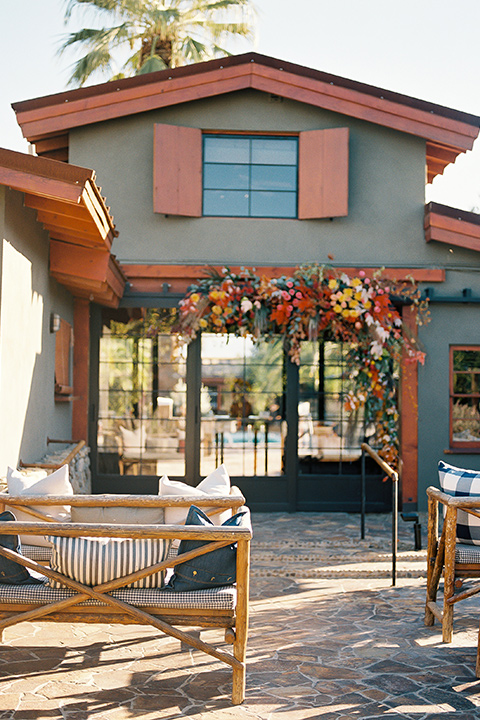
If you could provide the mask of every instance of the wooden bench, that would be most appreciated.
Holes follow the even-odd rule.
[[[34,517],[33,522],[2,522],[0,528],[1,535],[48,535],[66,537],[152,538],[207,541],[204,546],[180,555],[170,554],[166,560],[95,587],[85,585],[67,577],[39,561],[0,546],[0,554],[61,583],[64,587],[55,589],[42,585],[0,585],[0,639],[4,629],[23,621],[114,623],[150,625],[194,648],[202,651],[231,666],[233,679],[232,704],[240,704],[245,697],[246,648],[248,629],[249,563],[251,527],[164,525],[122,525],[83,523],[62,523],[49,519],[42,511],[32,510],[30,506],[37,506],[62,505],[86,507],[142,507],[159,508],[196,506],[205,509],[214,509],[209,515],[229,509],[235,513],[245,502],[241,495],[222,497],[171,497],[123,495],[91,496],[84,495],[47,497],[33,496],[14,497],[0,493],[0,505],[14,512],[18,508]],[[153,588],[146,589],[128,588],[123,586],[180,563],[226,546],[237,543],[236,586],[184,592]],[[224,628],[225,641],[233,646],[232,652],[202,641],[198,636],[179,629],[183,625],[193,628]],[[48,548],[37,548],[41,552]]]

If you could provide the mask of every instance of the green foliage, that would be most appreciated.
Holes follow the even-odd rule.
[[[234,38],[242,37],[248,40],[253,39],[254,9],[251,0],[65,0],[65,20],[70,22],[76,10],[94,11],[105,25],[101,29],[85,28],[67,35],[59,53],[72,49],[87,52],[75,62],[69,84],[83,86],[94,74],[103,73],[111,78],[155,71],[169,67],[175,67],[230,54],[223,44]],[[129,52],[128,58],[119,70],[114,60],[121,56]]]

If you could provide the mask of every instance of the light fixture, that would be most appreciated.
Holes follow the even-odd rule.
[[[61,321],[60,315],[56,313],[51,313],[50,318],[50,331],[51,333],[55,333],[59,331],[60,327]]]

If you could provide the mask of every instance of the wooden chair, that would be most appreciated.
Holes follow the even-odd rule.
[[[447,494],[434,487],[429,487],[427,491],[428,499],[428,537],[427,560],[427,594],[425,612],[425,625],[432,626],[436,618],[442,623],[442,641],[449,644],[452,640],[454,608],[455,604],[480,592],[480,583],[476,583],[468,589],[461,591],[464,578],[480,578],[480,546],[463,544],[457,540],[457,517],[459,510],[480,518],[480,498],[455,497]],[[439,538],[438,531],[440,502],[445,509],[442,533]],[[443,607],[436,599],[442,572],[444,581],[443,592]],[[477,653],[476,676],[480,678],[480,633]]]

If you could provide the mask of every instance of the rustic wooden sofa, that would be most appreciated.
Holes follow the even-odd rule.
[[[194,648],[202,651],[231,666],[233,679],[232,704],[240,704],[245,698],[246,647],[248,628],[249,562],[251,527],[164,525],[121,525],[50,521],[46,515],[49,505],[66,505],[84,507],[189,507],[193,504],[205,510],[209,508],[209,515],[231,508],[231,514],[244,504],[244,498],[239,494],[226,497],[170,497],[123,495],[27,496],[15,497],[0,493],[0,505],[14,512],[17,507],[32,515],[32,522],[1,522],[0,534],[25,536],[32,535],[49,535],[63,537],[158,538],[169,540],[195,540],[208,541],[204,546],[180,555],[171,552],[166,560],[130,574],[95,587],[82,584],[51,569],[45,557],[48,548],[32,548],[39,559],[27,557],[27,545],[23,545],[21,555],[0,545],[0,554],[29,569],[61,582],[64,587],[56,589],[40,585],[0,585],[0,638],[5,628],[23,621],[81,622],[137,624],[150,625]],[[208,553],[233,543],[237,543],[236,586],[177,593],[163,589],[142,590],[123,586],[183,561]],[[224,628],[226,642],[233,645],[232,652],[202,641],[199,637],[178,628],[186,625],[192,628]],[[45,507],[45,512],[32,509],[32,505]]]

